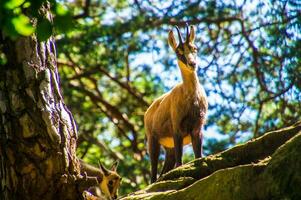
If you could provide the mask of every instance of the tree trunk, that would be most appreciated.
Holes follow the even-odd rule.
[[[76,146],[77,132],[75,123],[72,115],[64,103],[59,86],[59,78],[56,63],[56,55],[55,44],[52,37],[45,42],[38,42],[35,36],[27,37],[23,37],[13,41],[3,36],[1,39],[8,62],[5,66],[0,66],[0,110],[1,114],[0,131],[0,175],[1,179],[0,188],[0,199],[78,199],[78,194],[75,182],[79,174],[79,166],[76,156]]]
[[[257,139],[238,146],[218,154],[195,160],[169,172],[159,179],[158,182],[151,185],[145,189],[134,193],[122,198],[122,200],[147,199],[174,200],[178,199],[205,200],[210,200],[215,199],[219,200],[230,199],[234,200],[273,199],[301,199],[300,187],[301,183],[301,121],[290,127],[268,133]]]

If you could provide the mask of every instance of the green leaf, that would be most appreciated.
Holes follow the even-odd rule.
[[[52,25],[48,19],[44,18],[43,19],[38,21],[37,28],[37,37],[40,41],[44,41],[48,39],[52,34]]]
[[[56,16],[54,19],[54,25],[57,31],[60,32],[65,33],[72,29],[74,27],[71,15],[68,14],[64,16]]]
[[[25,8],[29,8],[31,4],[30,2],[25,2],[22,7]]]
[[[12,23],[17,33],[19,33],[21,35],[27,36],[31,35],[34,31],[34,29],[28,17],[22,14],[17,16],[16,16],[11,19],[11,23]]]
[[[67,8],[61,4],[59,3],[56,4],[56,9],[55,10],[57,15],[62,16],[66,15],[68,12]]]
[[[6,9],[13,9],[20,6],[25,0],[10,0],[6,2],[4,6]]]
[[[7,59],[4,53],[0,53],[0,65],[5,65],[7,63]]]

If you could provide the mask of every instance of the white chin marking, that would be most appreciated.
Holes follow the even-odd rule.
[[[178,60],[180,67],[184,68],[185,70],[194,71],[195,71],[197,66],[193,67],[188,64],[189,63],[186,64],[180,60]]]

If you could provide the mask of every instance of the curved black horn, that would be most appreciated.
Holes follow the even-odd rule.
[[[188,44],[189,40],[189,35],[190,35],[189,31],[189,27],[187,21],[185,25],[186,27],[186,41]]]
[[[179,30],[178,26],[175,26],[176,29],[178,34],[179,42],[181,44],[183,44],[183,39]]]

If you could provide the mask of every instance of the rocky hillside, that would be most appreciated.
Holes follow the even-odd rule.
[[[166,174],[155,183],[142,190],[141,190],[120,199],[124,200],[148,199],[177,200],[189,199],[194,200],[233,200],[237,199],[241,200],[256,199],[301,199],[301,121],[294,125],[283,129],[267,133],[261,137],[243,144],[234,147],[221,153],[192,161]]]

